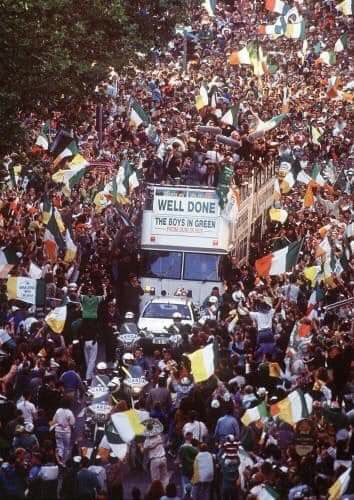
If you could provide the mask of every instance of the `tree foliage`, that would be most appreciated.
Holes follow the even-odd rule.
[[[44,118],[49,109],[59,109],[70,100],[84,101],[93,91],[95,87],[107,74],[108,67],[113,65],[119,72],[137,62],[137,51],[147,53],[152,46],[163,46],[170,36],[176,23],[183,21],[183,17],[188,14],[187,8],[188,0],[0,0],[0,42],[1,46],[0,59],[0,153],[7,152],[22,142],[21,113],[35,112]]]

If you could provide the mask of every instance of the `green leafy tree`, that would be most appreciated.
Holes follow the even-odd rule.
[[[51,109],[61,109],[71,103],[71,108],[79,107],[92,93],[96,86],[107,74],[108,67],[113,66],[119,72],[139,63],[137,52],[148,53],[152,47],[163,46],[170,37],[176,24],[181,22],[188,13],[188,8],[193,0],[0,0],[0,154],[8,153],[24,141],[24,131],[20,123],[24,113],[34,112],[45,119]]]

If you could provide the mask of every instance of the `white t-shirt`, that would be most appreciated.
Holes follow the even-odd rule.
[[[203,439],[207,436],[208,432],[206,427],[204,423],[200,421],[195,420],[194,422],[187,422],[183,427],[183,436],[185,436],[188,432],[192,432],[193,438],[198,440],[199,441],[203,441]]]
[[[26,425],[28,423],[33,424],[33,421],[36,415],[36,409],[34,404],[29,401],[23,400],[22,400],[17,403],[17,409],[22,411],[24,422]]]
[[[272,307],[268,312],[263,313],[259,312],[250,312],[249,314],[252,320],[256,321],[258,331],[266,329],[272,329],[272,322],[275,311]]]
[[[71,428],[75,423],[75,418],[71,410],[67,409],[59,408],[56,412],[53,419],[53,424],[54,424],[57,431],[67,432],[71,432]]]

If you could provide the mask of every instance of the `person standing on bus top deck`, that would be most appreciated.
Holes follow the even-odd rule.
[[[134,313],[136,319],[139,317],[139,312],[140,298],[144,293],[144,291],[140,284],[136,275],[131,272],[128,276],[128,280],[124,283],[123,287],[122,302],[122,313],[130,312]]]

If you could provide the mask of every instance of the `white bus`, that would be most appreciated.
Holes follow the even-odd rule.
[[[215,189],[189,186],[163,186],[149,185],[147,191],[147,197],[143,213],[141,245],[141,283],[143,287],[151,287],[155,289],[155,294],[160,295],[164,291],[169,295],[174,295],[178,288],[183,288],[191,296],[194,303],[202,304],[214,286],[218,286],[221,292],[222,285],[219,274],[220,257],[230,252],[231,224],[221,216],[218,196]]]

